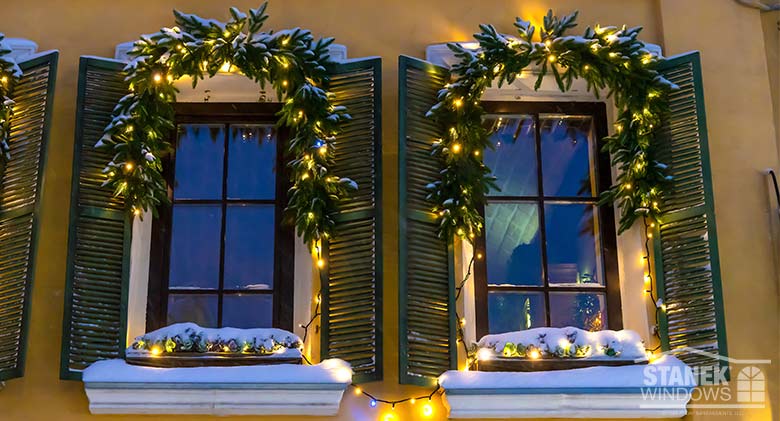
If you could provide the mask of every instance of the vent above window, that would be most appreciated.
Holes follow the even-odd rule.
[[[491,88],[487,89],[483,98],[487,100],[522,100],[531,99],[538,100],[555,99],[560,100],[562,94],[555,81],[551,75],[544,78],[539,90],[533,90],[539,71],[539,66],[532,64],[511,84],[498,88],[496,84]],[[448,48],[446,43],[429,45],[426,49],[426,60],[433,64],[447,68],[451,67],[457,60],[453,52]],[[566,98],[572,100],[583,100],[592,101],[595,96],[587,91],[587,82],[582,79],[575,79],[569,91],[565,93]],[[662,55],[661,47],[653,44],[647,44],[648,50],[655,54]],[[478,42],[459,42],[463,46],[470,49],[478,48]]]

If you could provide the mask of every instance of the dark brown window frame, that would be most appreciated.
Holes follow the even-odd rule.
[[[277,176],[275,200],[234,200],[238,203],[275,204],[275,233],[273,306],[272,327],[293,331],[295,237],[293,227],[284,220],[284,208],[287,202],[287,192],[290,184],[289,173],[286,163],[288,130],[279,129],[277,136]],[[147,332],[167,326],[168,281],[169,273],[172,212],[172,206],[160,206],[159,217],[153,220],[151,236],[149,283],[147,298],[146,325]],[[276,124],[278,119],[276,115],[283,104],[277,103],[174,103],[176,125],[183,124]],[[224,243],[220,248],[220,274],[218,294],[218,325],[222,322],[224,293],[259,294],[269,294],[266,290],[224,289]],[[163,161],[163,174],[168,185],[168,197],[172,202],[175,164],[175,148]],[[223,175],[222,220],[221,242],[225,236],[225,207],[229,201],[225,196],[225,189],[228,155],[227,150],[224,155]],[[214,290],[193,291],[183,291],[183,293],[214,293]],[[175,145],[176,130],[172,130],[171,144]],[[198,203],[190,199],[187,203]]]
[[[604,143],[603,139],[608,135],[607,126],[606,104],[602,102],[549,102],[527,101],[485,101],[481,104],[487,114],[530,115],[534,116],[536,131],[535,137],[538,143],[540,127],[538,123],[540,114],[588,115],[593,116],[597,155],[595,173],[598,179],[597,184],[598,194],[612,186],[610,156],[602,150]],[[604,288],[592,289],[606,294],[607,328],[614,330],[622,329],[622,312],[617,251],[617,240],[614,209],[612,205],[598,206],[601,243],[602,261],[604,273]],[[487,335],[489,330],[488,305],[487,253],[484,234],[474,240],[476,249],[483,254],[483,258],[475,260],[474,269],[475,285],[476,331],[477,339]],[[541,237],[543,273],[543,286],[523,286],[504,288],[508,290],[545,292],[546,321],[549,325],[550,316],[549,291],[571,291],[573,288],[559,287],[550,287],[548,281],[545,237]],[[583,198],[531,196],[524,198],[512,197],[511,200],[523,200],[534,201],[541,206],[546,200],[583,201]],[[536,151],[537,170],[541,172],[541,149],[537,144]],[[502,196],[491,196],[488,200],[501,200]],[[540,213],[541,223],[544,223],[543,209]],[[541,173],[537,181],[542,184]],[[580,288],[574,291],[592,290]],[[484,218],[484,207],[480,211]]]

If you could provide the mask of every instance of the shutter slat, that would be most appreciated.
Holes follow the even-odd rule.
[[[426,199],[428,192],[425,187],[440,176],[441,165],[431,154],[431,145],[442,136],[442,129],[425,114],[435,104],[438,92],[447,82],[449,76],[447,70],[417,59],[401,56],[399,60],[399,159],[400,163],[399,172],[399,215],[400,231],[399,235],[400,309],[399,343],[400,383],[427,386],[435,385],[437,376],[456,365],[454,301],[454,284],[452,278],[452,253],[447,241],[438,238],[436,216],[431,210],[433,205]]]
[[[685,350],[691,348],[726,357],[727,351],[713,199],[699,53],[689,53],[665,60],[661,67],[661,73],[680,88],[669,95],[669,109],[657,139],[660,161],[669,164],[669,172],[673,179],[662,200],[662,213],[657,225],[654,252],[656,273],[660,297],[666,305],[666,311],[661,313],[660,319],[663,349],[674,353],[690,366],[718,364],[713,358]],[[727,366],[727,361],[721,360],[719,364]]]
[[[333,65],[330,69],[331,78],[329,88],[334,94],[334,105],[344,105],[352,119],[344,125],[336,141],[334,174],[352,179],[359,187],[348,200],[340,204],[334,236],[326,246],[328,266],[321,274],[323,315],[322,357],[340,358],[350,363],[354,373],[353,382],[382,380],[382,281],[381,226],[381,58],[367,58]]]
[[[23,376],[30,316],[31,297],[43,180],[43,173],[46,160],[58,51],[46,53],[19,64],[23,75],[13,88],[10,97],[14,101],[13,114],[10,124],[9,143],[11,159],[4,168],[0,167],[0,381]]]
[[[122,357],[125,348],[127,288],[129,269],[130,222],[124,211],[124,203],[121,197],[115,197],[110,189],[102,186],[105,176],[102,171],[111,158],[111,153],[93,148],[103,134],[103,130],[111,120],[112,112],[119,99],[128,92],[122,71],[123,63],[112,60],[82,57],[80,64],[79,91],[70,214],[71,218],[67,267],[67,282],[61,365],[61,379],[80,379],[82,371],[96,360]]]

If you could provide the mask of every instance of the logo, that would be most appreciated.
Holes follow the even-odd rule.
[[[642,394],[645,408],[662,408],[686,401],[688,409],[710,415],[734,415],[746,409],[760,409],[766,406],[767,391],[764,371],[771,362],[770,360],[750,360],[731,358],[692,348],[680,348],[670,352],[666,352],[659,358],[651,362],[644,370],[644,384]],[[676,357],[681,356],[691,364],[685,364]]]

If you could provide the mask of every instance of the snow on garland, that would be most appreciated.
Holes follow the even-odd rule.
[[[7,162],[10,158],[10,148],[8,143],[10,135],[10,127],[13,110],[14,101],[10,98],[10,93],[14,84],[22,75],[22,71],[13,59],[6,56],[11,53],[11,49],[3,42],[5,36],[0,32],[0,164]]]
[[[298,234],[309,244],[332,235],[335,225],[333,217],[339,202],[358,186],[351,180],[331,174],[335,151],[335,137],[342,122],[350,118],[344,107],[332,105],[333,94],[327,90],[329,79],[325,66],[330,62],[327,48],[333,42],[333,38],[315,40],[310,31],[297,28],[275,32],[260,32],[267,17],[265,3],[257,9],[250,9],[248,15],[235,8],[230,9],[231,19],[225,23],[174,10],[176,26],[162,29],[157,33],[141,37],[128,54],[133,58],[124,69],[131,93],[121,99],[114,110],[113,118],[97,147],[111,147],[115,155],[103,170],[107,177],[105,184],[112,187],[116,195],[124,196],[128,211],[138,214],[151,208],[155,215],[157,206],[168,202],[166,184],[162,175],[161,156],[169,152],[168,134],[174,127],[174,111],[171,103],[175,102],[177,90],[172,83],[185,75],[191,77],[194,87],[200,79],[213,76],[223,67],[236,69],[262,86],[269,82],[285,102],[278,116],[278,125],[290,128],[292,133],[288,146],[292,181],[287,208],[293,215]]]
[[[145,334],[136,338],[128,349],[128,354],[148,354],[159,355],[177,353],[218,353],[263,355],[282,354],[295,354],[299,357],[303,343],[297,335],[281,329],[269,328],[240,329],[236,328],[203,328],[194,323],[178,323]]]
[[[640,337],[636,332],[629,330],[614,331],[606,330],[592,332],[572,327],[563,328],[537,328],[520,331],[487,335],[478,342],[478,359],[483,360],[499,357],[512,358],[525,358],[536,359],[540,358],[577,359],[623,359],[627,360],[646,359],[646,350]]]
[[[428,199],[434,203],[433,211],[440,216],[439,236],[450,239],[455,234],[467,240],[481,234],[484,222],[478,211],[490,190],[499,190],[491,171],[482,161],[484,148],[490,147],[489,134],[482,121],[485,113],[479,102],[485,90],[496,78],[499,87],[506,83],[511,84],[525,68],[533,63],[541,67],[535,86],[537,90],[546,74],[551,73],[561,91],[567,91],[576,77],[586,79],[588,90],[597,94],[605,88],[614,99],[618,112],[614,135],[605,138],[605,148],[620,171],[616,184],[602,195],[601,203],[619,202],[622,208],[619,232],[629,229],[639,216],[657,217],[664,185],[671,178],[665,173],[666,166],[659,161],[654,139],[663,112],[668,109],[667,93],[678,88],[655,70],[662,58],[648,50],[643,42],[636,38],[642,29],[610,26],[585,29],[584,36],[570,36],[564,34],[576,25],[577,12],[562,18],[555,17],[549,10],[540,29],[542,42],[532,41],[536,27],[517,17],[515,24],[519,36],[501,34],[491,25],[480,25],[481,32],[474,35],[480,46],[475,50],[454,43],[447,45],[460,61],[450,68],[453,80],[438,93],[438,102],[426,113],[444,129],[446,135],[432,146],[432,154],[444,164],[440,179],[430,183]]]

